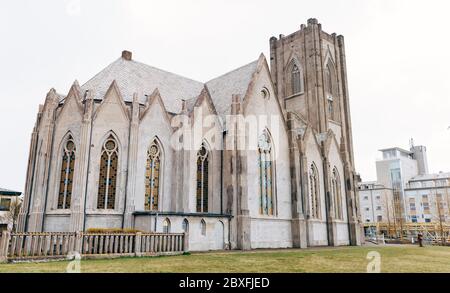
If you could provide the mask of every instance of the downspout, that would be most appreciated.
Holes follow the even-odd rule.
[[[55,129],[56,109],[55,107],[53,114],[52,121],[52,136],[51,140],[50,153],[48,165],[48,169],[46,186],[46,190],[44,202],[44,207],[43,218],[41,227],[41,231],[44,232],[46,214],[48,198],[49,186],[50,179],[51,173],[51,169],[52,163],[51,165],[53,154],[54,145]]]
[[[345,193],[346,199],[347,205],[346,203],[347,217],[347,225],[348,233],[349,245],[351,245],[352,241],[352,234],[351,227],[350,208],[354,209],[353,208],[353,206],[348,204],[349,202],[349,193],[351,190],[351,183],[349,178],[348,178],[345,183],[345,187],[346,191]],[[350,204],[351,202],[351,197],[350,199]],[[347,175],[350,177],[350,174]],[[352,213],[353,215],[353,210]]]
[[[223,179],[224,174],[223,170],[224,162],[224,144],[226,133],[226,131],[223,131],[222,147],[221,154],[221,178],[220,176],[221,181],[220,186],[221,186],[220,193],[220,214],[223,215],[223,187],[224,189],[223,182],[224,182]]]
[[[93,125],[93,121],[92,112],[90,115],[90,135],[88,149],[88,163],[86,173],[85,194],[84,204],[83,211],[83,233],[86,229],[86,221],[87,217],[86,212],[87,197],[88,191],[88,182],[90,169],[91,159],[90,161],[91,151],[92,139]],[[86,91],[84,101],[84,106],[86,110],[86,96],[88,92],[89,91]],[[93,99],[92,103],[92,107],[91,112],[92,110],[93,112],[95,103]]]

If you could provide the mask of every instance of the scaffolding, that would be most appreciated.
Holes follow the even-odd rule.
[[[366,236],[367,238],[375,237],[379,238],[379,235],[383,235],[387,239],[412,239],[416,240],[419,233],[423,235],[425,241],[430,244],[437,245],[443,245],[450,244],[450,223],[445,223],[440,222],[436,223],[403,223],[401,226],[390,223],[365,223],[364,225]]]

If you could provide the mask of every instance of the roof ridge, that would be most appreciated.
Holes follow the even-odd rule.
[[[153,66],[145,63],[134,60],[131,60],[126,62],[133,62],[137,64],[142,65],[161,72],[166,73],[180,77],[185,79],[191,81],[201,84],[205,84],[204,83],[194,79],[187,77],[183,75],[178,74],[167,70],[156,67]]]
[[[205,84],[207,84],[211,82],[220,78],[222,78],[226,76],[230,75],[238,71],[248,67],[251,65],[256,64],[258,63],[259,59],[257,59],[245,65],[239,67],[226,73],[216,77],[206,82]]]

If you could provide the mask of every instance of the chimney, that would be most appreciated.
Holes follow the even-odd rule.
[[[131,61],[132,59],[132,52],[124,50],[122,53],[122,58],[128,61]]]

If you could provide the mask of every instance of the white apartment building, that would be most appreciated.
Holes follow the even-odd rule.
[[[407,201],[407,221],[415,223],[446,222],[450,222],[450,173],[442,173],[434,174],[420,175],[413,178],[407,183],[405,190],[405,197]]]
[[[13,223],[12,224],[11,210],[16,200],[19,200],[19,196],[21,195],[21,192],[18,192],[0,188],[0,235],[3,230],[8,230],[12,229]]]
[[[391,223],[395,222],[412,223],[417,223],[450,222],[450,173],[429,174],[426,151],[426,147],[412,145],[409,151],[398,147],[379,150],[383,157],[376,162],[377,176],[377,182],[359,182],[360,215],[363,223]]]

